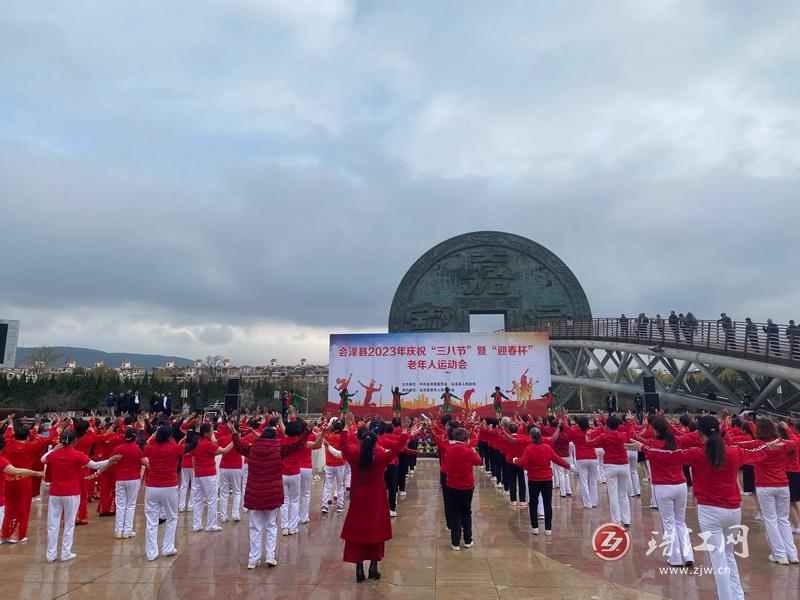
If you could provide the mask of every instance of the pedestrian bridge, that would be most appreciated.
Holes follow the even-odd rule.
[[[631,394],[642,393],[642,376],[653,374],[660,399],[698,409],[717,410],[727,408],[734,413],[747,407],[785,415],[800,407],[800,332],[790,325],[750,322],[690,321],[682,320],[676,323],[645,318],[595,318],[590,320],[564,320],[538,323],[535,330],[550,333],[552,382],[567,387],[586,386]],[[556,395],[562,403],[570,396]]]

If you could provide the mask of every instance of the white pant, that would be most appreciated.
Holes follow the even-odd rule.
[[[242,469],[242,480],[241,489],[242,493],[241,496],[242,500],[241,504],[243,505],[244,497],[244,492],[246,489],[248,479],[249,471],[249,467],[248,463],[244,462]]]
[[[162,514],[166,514],[165,530],[162,545],[162,552],[169,555],[175,551],[175,537],[177,525],[178,499],[178,487],[148,487],[145,492],[144,507],[146,522],[145,547],[147,560],[155,560],[158,556],[158,533],[159,519]]]
[[[790,495],[789,486],[783,487],[756,487],[756,492],[766,534],[773,555],[779,559],[789,558],[794,559],[798,557],[798,552],[793,537],[792,528],[789,521]]]
[[[655,508],[658,506],[656,501],[655,494],[652,487],[653,486],[652,481],[652,471],[650,461],[646,459],[645,463],[649,479],[651,483],[650,508]]]
[[[351,483],[351,468],[348,462],[345,465],[345,485],[348,490],[349,490]]]
[[[565,469],[557,465],[553,465],[554,469],[554,473],[558,481],[560,493],[561,497],[572,493],[570,474],[570,469]],[[565,461],[569,462],[568,457],[562,457]]]
[[[262,554],[262,546],[265,532],[266,534],[266,559],[274,559],[275,555],[277,538],[277,523],[278,509],[270,510],[249,510],[249,538],[250,542],[249,563],[256,564],[260,561]]]
[[[598,463],[596,459],[577,459],[577,465],[583,506],[587,509],[598,505],[597,479]]]
[[[606,479],[604,460],[604,448],[596,448],[595,450],[597,458],[597,470],[596,477],[599,482],[605,483]]]
[[[638,452],[632,451],[627,451],[628,461],[630,473],[630,479],[629,486],[627,490],[629,496],[637,495],[641,494],[641,488],[638,470]]]
[[[223,519],[227,519],[228,505],[228,499],[232,496],[232,506],[231,510],[232,518],[238,520],[240,517],[240,511],[242,491],[242,469],[230,469],[222,468],[219,474],[219,514]]]
[[[299,520],[299,501],[300,481],[301,475],[283,475],[284,502],[281,508],[281,527],[292,532],[298,530]]]
[[[61,547],[61,559],[71,554],[75,521],[80,501],[80,495],[74,496],[50,496],[48,502],[47,525],[47,544],[46,559],[50,562],[55,560],[57,555],[58,539],[62,516],[64,525]]]
[[[345,465],[337,466],[329,466],[325,465],[324,474],[325,475],[322,494],[322,506],[325,507],[331,498],[331,490],[334,480],[336,481],[336,486],[334,494],[336,497],[336,503],[337,509],[344,509]]]
[[[217,480],[217,476],[206,476],[204,477],[195,477],[193,482],[192,491],[192,496],[190,500],[192,515],[193,529],[196,530],[202,529],[203,515],[203,505],[207,503],[206,529],[217,527],[217,503],[218,499]]]
[[[309,519],[309,511],[313,474],[313,470],[310,468],[301,468],[300,478],[299,499],[299,522],[307,522]]]
[[[685,517],[687,501],[687,485],[683,483],[668,485],[652,485],[652,492],[658,507],[663,529],[664,540],[669,546],[668,563],[673,566],[682,566],[685,562],[694,560],[692,547],[685,521]]]
[[[116,482],[115,487],[115,501],[116,505],[115,528],[115,535],[120,535],[132,533],[134,528],[134,519],[137,500],[140,484],[139,478],[132,480],[121,480]]]
[[[605,470],[608,496],[609,500],[611,520],[618,523],[630,524],[630,503],[628,493],[628,487],[630,483],[630,474],[629,465],[605,464]]]
[[[729,536],[735,539],[737,531],[732,528],[741,524],[741,509],[728,509],[705,505],[698,505],[698,518],[701,531],[710,533],[706,543],[714,547],[714,551],[708,553],[714,572],[718,600],[744,600],[744,595],[739,576],[738,569],[734,553],[735,548],[734,544],[725,543]]]
[[[193,468],[181,468],[180,473],[179,509],[182,511],[187,507],[187,497],[192,486],[193,474]],[[191,459],[183,459],[185,461]]]

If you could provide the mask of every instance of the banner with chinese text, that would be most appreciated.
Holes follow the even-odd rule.
[[[497,333],[407,333],[385,334],[331,334],[330,339],[330,354],[328,410],[334,413],[339,408],[342,388],[355,395],[349,400],[349,409],[359,415],[378,415],[385,418],[392,414],[392,388],[400,387],[403,414],[436,413],[442,410],[444,388],[448,386],[456,398],[452,402],[454,412],[476,412],[481,416],[494,415],[492,393],[497,385],[508,399],[503,401],[503,412],[509,414],[514,412],[543,414],[546,408],[545,397],[550,386],[549,341],[546,333],[518,332]]]

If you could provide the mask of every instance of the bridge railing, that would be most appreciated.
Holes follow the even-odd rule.
[[[774,323],[699,320],[691,321],[683,320],[671,323],[667,319],[657,320],[653,318],[619,318],[594,318],[590,320],[559,320],[538,322],[534,330],[548,332],[552,339],[597,339],[675,348],[683,348],[767,362],[800,367],[800,328]]]

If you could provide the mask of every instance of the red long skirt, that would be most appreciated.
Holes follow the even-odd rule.
[[[385,542],[373,543],[360,543],[345,541],[343,559],[344,562],[353,563],[358,563],[366,561],[382,561],[384,556]]]

